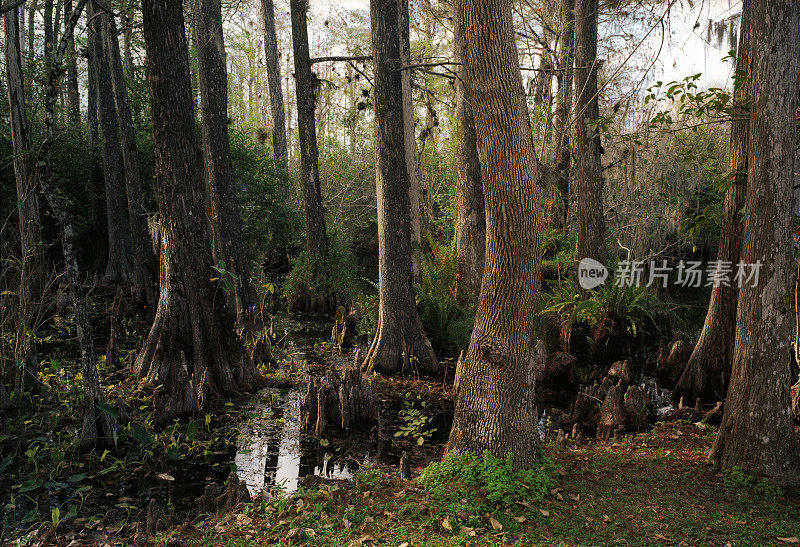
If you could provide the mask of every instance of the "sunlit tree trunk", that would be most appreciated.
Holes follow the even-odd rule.
[[[552,202],[549,212],[549,226],[554,229],[563,230],[566,226],[568,213],[571,157],[571,131],[570,118],[572,114],[574,47],[575,38],[574,27],[574,12],[575,0],[561,0],[561,19],[562,29],[559,62],[559,71],[557,77],[558,86],[556,103],[555,152],[556,170],[555,183],[552,189]]]
[[[274,5],[273,0],[261,0],[264,25],[264,41],[271,109],[273,122],[272,138],[274,155],[284,169],[288,169],[288,160],[285,110],[281,79],[280,60],[275,24]],[[283,188],[284,197],[288,197],[288,188]]]
[[[729,286],[721,284],[712,289],[710,300],[704,325],[691,357],[673,393],[676,402],[682,397],[692,402],[699,398],[707,404],[725,399],[730,378],[735,339],[737,306],[739,289],[734,283]],[[723,216],[717,260],[735,264],[739,261],[742,243],[744,221],[742,211],[745,205],[748,174],[749,118],[747,103],[750,97],[750,83],[744,80],[737,92],[734,119],[731,123],[729,153],[728,157],[731,185],[725,195],[723,206]],[[743,0],[739,39],[737,69],[751,75],[750,24],[751,0]]]
[[[370,0],[370,11],[373,60],[375,69],[374,88],[376,155],[376,179],[379,253],[379,319],[377,331],[363,365],[366,370],[390,373],[421,371],[438,372],[439,365],[431,345],[424,331],[417,311],[412,283],[412,237],[408,171],[406,165],[406,157],[403,90],[398,61],[401,57],[400,34],[402,3],[408,0]]]
[[[243,246],[233,169],[229,145],[228,124],[227,71],[220,0],[198,0],[196,21],[198,39],[202,45],[198,59],[201,112],[205,173],[210,211],[210,225],[212,254],[216,264],[223,263],[226,271],[230,272],[233,289],[229,293],[228,303],[242,323],[246,312],[257,303],[250,278],[250,270]]]
[[[746,283],[740,288],[731,380],[722,423],[711,451],[710,458],[725,467],[739,466],[750,473],[766,476],[781,485],[800,486],[800,447],[794,430],[790,405],[790,342],[794,324],[791,302],[791,285],[794,266],[791,243],[793,236],[793,189],[795,161],[798,53],[798,5],[796,0],[775,0],[768,2],[752,2],[751,27],[752,67],[752,92],[748,155],[748,175],[741,260],[746,264],[762,263],[758,283]]]
[[[576,111],[575,190],[574,194],[577,207],[578,230],[577,239],[577,260],[591,258],[605,263],[605,228],[603,214],[601,157],[600,132],[592,127],[592,121],[599,119],[597,76],[598,71],[597,50],[597,40],[598,0],[575,0],[575,69]]]
[[[479,294],[484,269],[485,259],[486,233],[484,191],[481,176],[481,168],[478,155],[472,105],[465,86],[463,69],[457,63],[455,71],[457,75],[455,83],[456,105],[456,142],[455,165],[456,191],[458,203],[456,226],[456,240],[458,265],[457,280],[459,295],[469,300],[476,300]],[[460,12],[455,12],[454,17],[454,62],[462,63],[465,44],[468,38],[468,31],[459,16]]]
[[[515,468],[530,468],[539,460],[541,453],[534,394],[535,316],[531,311],[538,309],[541,276],[542,216],[538,186],[540,176],[532,139],[514,32],[511,3],[504,0],[456,0],[455,15],[469,32],[464,51],[464,71],[473,109],[486,206],[487,241],[485,270],[470,344],[463,362],[453,424],[447,451],[480,453],[487,450],[500,458],[513,452]]]
[[[142,7],[152,114],[156,174],[158,181],[157,198],[161,225],[160,234],[161,285],[154,322],[134,365],[134,374],[157,390],[156,422],[162,424],[177,416],[204,408],[213,396],[259,386],[260,378],[235,332],[233,312],[226,305],[222,284],[213,282],[212,256],[203,201],[200,169],[195,139],[189,58],[181,3],[143,0]]]

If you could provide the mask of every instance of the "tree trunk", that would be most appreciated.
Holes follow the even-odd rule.
[[[388,373],[409,372],[415,369],[433,373],[439,371],[439,364],[423,328],[417,311],[412,283],[412,238],[409,182],[406,157],[403,90],[399,61],[401,57],[400,34],[402,3],[408,0],[371,0],[370,11],[373,60],[375,69],[374,88],[376,155],[376,174],[379,257],[379,321],[376,334],[363,365],[365,369]]]
[[[37,358],[34,332],[33,307],[41,301],[44,285],[42,262],[42,242],[38,195],[34,175],[35,170],[30,150],[30,140],[27,122],[20,45],[19,7],[4,14],[5,46],[5,62],[11,129],[20,239],[20,256],[21,274],[18,295],[18,312],[15,351],[16,370],[15,379],[15,391],[21,393],[33,387],[37,380]]]
[[[43,11],[43,23],[44,53],[45,65],[48,65],[52,58],[54,34],[53,23],[53,0],[44,0]]]
[[[722,424],[709,457],[724,467],[739,466],[750,473],[767,476],[777,484],[800,487],[800,447],[793,426],[790,404],[790,343],[793,326],[790,289],[794,266],[792,250],[794,151],[796,133],[795,112],[797,101],[796,77],[798,68],[798,3],[794,0],[751,2],[752,92],[748,155],[748,175],[741,260],[746,264],[762,263],[758,283],[747,283],[740,287],[732,373]]]
[[[201,178],[195,141],[190,66],[181,3],[144,0],[142,5],[149,85],[152,109],[156,172],[159,181],[157,198],[161,222],[161,284],[158,304],[153,325],[136,360],[134,374],[159,391],[156,422],[163,424],[177,416],[205,408],[212,395],[256,387],[261,383],[258,373],[247,357],[234,329],[233,313],[226,306],[221,284],[212,282],[212,258],[203,203],[202,188],[197,183]]]
[[[277,37],[275,26],[274,5],[273,0],[261,0],[264,25],[264,42],[270,101],[273,123],[272,137],[274,156],[284,170],[288,170],[288,160],[286,126],[284,100],[281,82],[280,60]],[[282,187],[282,192],[285,198],[289,197],[289,187]]]
[[[80,101],[77,64],[77,52],[74,37],[69,40],[66,56],[67,71],[66,86],[67,89],[66,98],[67,122],[69,127],[74,129],[79,127],[81,121],[80,110]],[[64,9],[65,14],[71,14],[73,5],[72,0],[65,0]]]
[[[98,149],[100,145],[100,134],[98,120],[98,108],[97,63],[93,52],[96,39],[95,33],[88,31],[87,42],[87,145],[89,150],[90,172],[90,187],[91,223],[101,232],[92,240],[91,261],[90,270],[98,273],[104,271],[107,258],[107,244],[108,238],[106,232],[106,216],[103,204],[103,196],[102,167],[101,162],[97,161]],[[87,9],[87,21],[89,20],[88,13]]]
[[[147,225],[147,213],[144,202],[134,125],[130,108],[122,60],[119,49],[117,28],[113,16],[106,14],[100,18],[105,46],[104,52],[110,70],[109,74],[111,79],[123,161],[131,240],[134,292],[138,300],[151,307],[156,305],[158,270]]]
[[[421,232],[420,189],[421,176],[417,159],[417,146],[415,134],[415,115],[412,88],[412,69],[401,70],[401,81],[403,100],[403,121],[405,145],[405,160],[409,183],[409,196],[411,220],[412,266],[413,281],[419,281],[421,274],[421,254],[422,236]],[[411,65],[410,36],[410,20],[408,0],[400,2],[400,65]]]
[[[599,118],[597,75],[599,66],[596,58],[597,44],[597,22],[598,0],[577,0],[575,4],[575,86],[577,95],[576,108],[577,112],[576,121],[577,132],[575,158],[576,167],[575,194],[578,222],[577,249],[577,261],[590,258],[605,263],[605,230],[603,212],[600,133],[589,124]]]
[[[68,40],[73,38],[73,31],[87,0],[78,0],[77,5],[67,21],[63,35],[56,50],[52,52],[45,95],[45,120],[46,138],[39,150],[37,161],[39,181],[44,195],[60,227],[67,282],[74,312],[76,332],[81,353],[85,413],[80,440],[81,446],[85,448],[93,446],[99,441],[110,443],[115,437],[116,422],[110,413],[102,411],[99,416],[96,410],[106,403],[106,396],[100,385],[96,365],[90,324],[85,299],[80,281],[77,259],[74,248],[73,231],[61,199],[60,191],[55,188],[47,160],[47,155],[55,140],[54,126],[57,85]]]
[[[125,74],[132,78],[134,68],[132,54],[132,27],[136,2],[132,2],[120,11],[120,23],[122,27],[123,42],[122,55],[122,61]]]
[[[477,148],[475,128],[471,101],[466,88],[463,69],[456,63],[455,93],[456,97],[456,143],[455,166],[456,190],[458,204],[456,226],[457,266],[457,284],[459,296],[468,300],[476,301],[479,295],[485,264],[486,231],[484,193],[481,177],[481,168]],[[455,12],[454,23],[454,62],[462,63],[465,44],[467,40],[467,29]]]
[[[315,272],[319,262],[327,253],[327,238],[324,211],[321,198],[318,162],[318,153],[315,122],[316,77],[312,71],[309,56],[307,25],[308,0],[290,0],[290,4],[295,72],[298,129],[300,145],[300,176],[303,195],[306,226],[306,247],[309,259]]]
[[[555,155],[556,165],[555,185],[552,189],[552,201],[549,211],[549,226],[553,229],[562,230],[566,227],[568,214],[571,154],[570,124],[573,96],[573,71],[575,32],[574,26],[575,22],[574,12],[575,0],[561,0],[562,29],[559,65],[560,70],[557,77],[558,84],[556,114],[556,151]]]
[[[703,329],[690,359],[673,393],[674,400],[679,401],[681,397],[692,402],[698,398],[705,403],[713,403],[725,399],[731,374],[736,327],[737,304],[739,291],[734,282],[727,286],[721,284],[713,288]],[[736,265],[740,259],[744,220],[741,213],[745,205],[748,174],[749,113],[747,104],[750,93],[750,83],[744,80],[736,94],[736,106],[730,132],[729,157],[729,170],[732,174],[730,187],[726,193],[723,205],[723,218],[717,260]],[[751,9],[751,0],[743,0],[739,40],[737,69],[751,75],[750,23]]]
[[[131,283],[134,279],[134,270],[132,257],[133,249],[128,206],[125,184],[123,162],[120,145],[117,116],[108,57],[105,50],[103,36],[103,28],[106,19],[109,15],[90,3],[89,12],[91,16],[91,31],[94,35],[92,60],[94,64],[97,88],[98,118],[100,128],[106,203],[106,215],[108,230],[108,260],[103,282],[107,284],[120,283]]]
[[[481,453],[487,449],[499,458],[513,452],[515,469],[530,468],[539,460],[541,453],[534,396],[534,366],[536,350],[535,315],[530,311],[538,309],[541,275],[542,215],[538,185],[540,176],[533,143],[514,34],[511,3],[504,0],[457,0],[455,9],[456,17],[471,32],[464,49],[464,71],[473,109],[486,206],[487,245],[485,269],[472,336],[464,363],[447,451]]]
[[[229,304],[241,324],[245,313],[257,303],[250,277],[250,270],[243,246],[233,169],[229,146],[226,55],[223,36],[220,0],[198,0],[197,19],[197,33],[201,47],[198,58],[204,160],[211,219],[210,225],[212,252],[215,263],[223,263],[226,270],[235,276],[228,299]]]
[[[34,25],[39,4],[39,0],[31,0],[29,8],[27,12],[27,23],[28,27],[27,38],[27,62],[26,66],[28,67],[32,66],[35,57],[35,29]]]

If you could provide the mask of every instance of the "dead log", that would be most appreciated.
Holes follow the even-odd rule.
[[[652,404],[647,394],[638,386],[629,386],[624,397],[624,404],[626,416],[626,430],[630,432],[641,432],[649,430],[650,427],[648,419],[648,413]]]
[[[612,364],[608,371],[608,375],[612,380],[617,381],[621,380],[624,385],[630,385],[633,379],[633,375],[632,368],[628,360],[623,361],[618,361]]]
[[[705,413],[702,419],[702,422],[711,425],[720,425],[722,421],[723,411],[723,406],[724,406],[722,401],[718,401],[713,409]]]
[[[329,369],[324,382],[310,381],[306,394],[300,405],[301,417],[301,430],[305,433],[321,437],[327,433],[335,433],[373,425],[378,422],[378,410],[377,403],[369,383],[364,381],[359,368],[351,366],[344,370],[343,378],[340,379],[336,371]]]
[[[359,317],[356,309],[352,307],[348,310],[343,306],[339,306],[336,311],[334,322],[331,334],[331,343],[341,351],[352,347],[357,336],[357,326]]]
[[[262,333],[256,340],[251,351],[250,357],[254,365],[256,365],[269,362],[272,357],[270,340],[267,333]]]
[[[399,465],[400,471],[400,478],[404,480],[411,480],[411,476],[410,463],[408,453],[404,451],[401,457]]]
[[[673,337],[672,341],[667,344],[662,342],[656,364],[656,376],[669,382],[674,385],[680,378],[691,357],[694,347],[686,334],[680,332],[676,332]]]
[[[577,357],[565,352],[556,352],[546,357],[540,361],[537,357],[537,365],[535,369],[535,377],[537,390],[563,391],[573,391],[577,389],[578,381],[576,373]]]
[[[570,409],[570,415],[569,422],[576,424],[581,424],[581,429],[594,430],[598,424],[600,412],[600,408],[605,398],[606,392],[597,381],[593,385],[588,387],[578,394]]]
[[[597,431],[597,437],[606,440],[610,439],[618,428],[622,428],[623,432],[626,425],[626,417],[624,405],[622,383],[620,383],[609,390],[603,403],[600,409],[600,416]]]
[[[153,536],[167,529],[168,525],[166,521],[163,509],[160,507],[155,498],[151,498],[148,506],[146,518],[146,534],[149,536]]]
[[[205,488],[203,495],[195,501],[200,513],[208,514],[217,513],[228,513],[241,504],[251,503],[251,498],[245,481],[238,478],[238,476],[235,472],[231,472],[228,477],[226,486],[224,490],[215,483],[208,484]]]

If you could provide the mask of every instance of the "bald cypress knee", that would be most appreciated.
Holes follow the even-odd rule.
[[[534,398],[535,315],[530,311],[538,309],[541,276],[542,216],[538,186],[540,175],[533,144],[514,33],[511,3],[504,0],[456,0],[456,15],[471,32],[464,50],[464,71],[473,109],[486,207],[486,262],[472,337],[463,363],[448,451],[481,453],[486,450],[501,458],[513,452],[515,468],[529,468],[539,460],[541,451]]]

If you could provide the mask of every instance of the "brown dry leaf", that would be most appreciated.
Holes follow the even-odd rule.
[[[607,515],[603,515],[603,521],[607,523],[611,522],[611,518]]]
[[[532,508],[531,505],[524,501],[517,501],[518,504],[526,508],[530,509]]]
[[[334,526],[335,525],[331,522],[326,522],[322,527],[322,528],[327,530],[333,528]]]
[[[672,541],[672,540],[663,535],[659,534],[657,534],[654,536],[654,540],[655,539],[666,541]]]
[[[797,537],[777,537],[776,539],[781,542],[795,544],[800,543],[800,539]]]
[[[316,535],[316,533],[314,529],[312,528],[305,528],[304,531],[307,535],[311,537],[315,537]]]
[[[370,516],[366,516],[368,517],[365,517],[364,522],[368,523],[372,523],[374,522],[374,518]]]
[[[168,473],[164,472],[160,473],[156,475],[159,479],[170,482],[175,481],[174,477]]]
[[[559,492],[557,495],[557,499],[559,500],[563,500],[564,499],[562,495]]]
[[[568,497],[574,501],[580,501],[580,494],[575,495],[573,494],[568,494]]]
[[[512,517],[516,522],[521,523],[525,522],[527,521],[526,517],[522,516],[514,516]]]
[[[557,488],[553,488],[550,492],[553,496],[554,495],[564,490],[560,487],[555,487]]]
[[[502,530],[503,528],[502,524],[494,518],[495,517],[489,516],[489,521],[493,529],[498,530]]]
[[[348,530],[351,528],[352,524],[345,516],[343,519],[343,523],[346,529]]]
[[[477,535],[474,528],[468,527],[461,527],[461,532],[468,536],[473,537]]]
[[[451,533],[453,529],[450,523],[449,518],[445,518],[442,522],[442,527],[446,529],[447,531],[451,531]]]
[[[542,509],[540,509],[541,514],[546,517],[548,517],[550,514],[550,512],[546,510]]]

